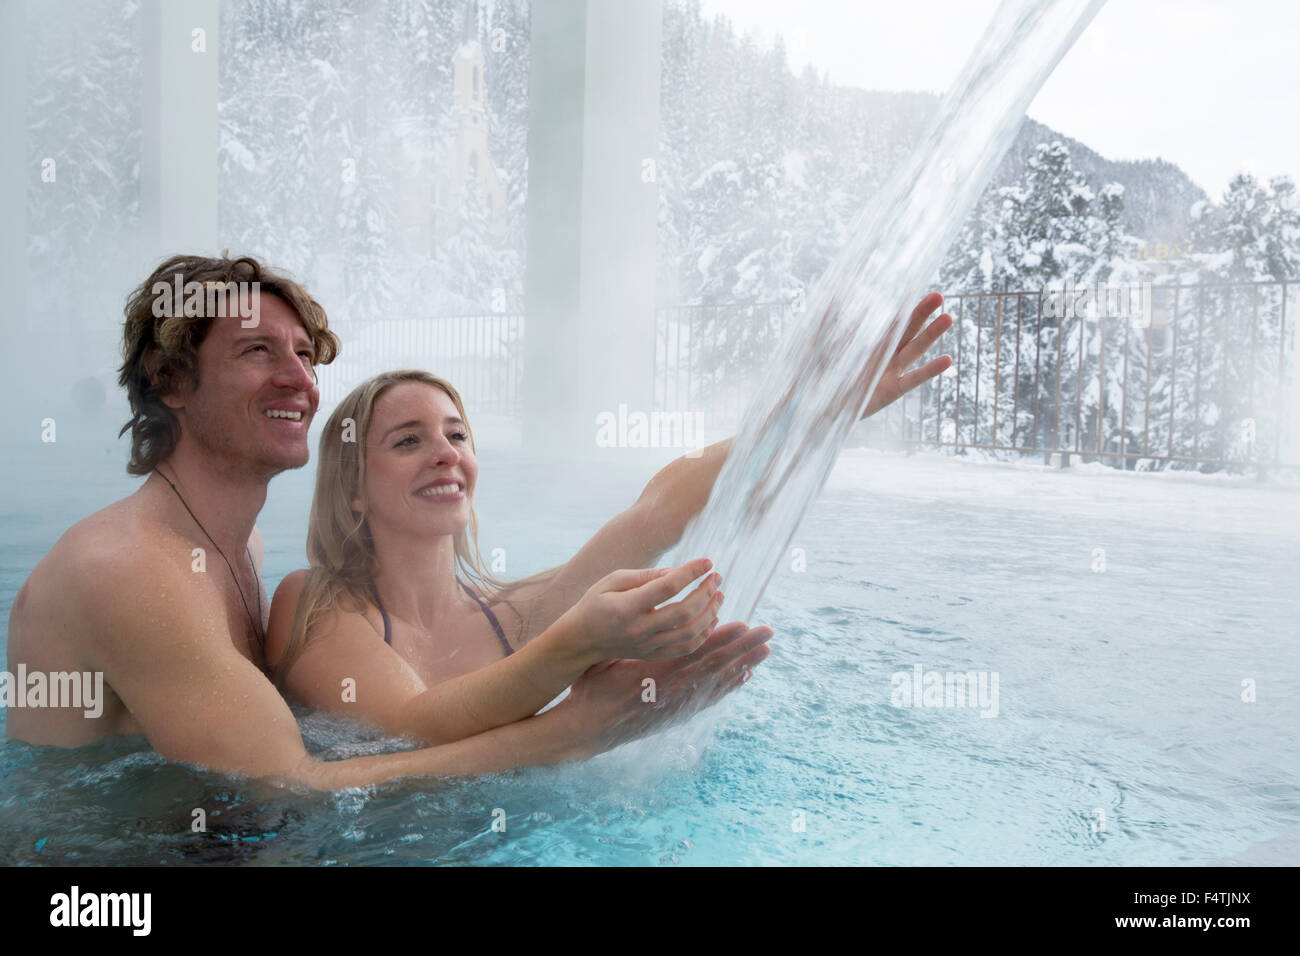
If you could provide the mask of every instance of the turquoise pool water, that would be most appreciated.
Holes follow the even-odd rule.
[[[706,725],[625,747],[587,763],[472,780],[405,783],[325,795],[289,793],[167,764],[136,740],[68,751],[0,743],[0,855],[13,863],[470,864],[1205,864],[1300,827],[1300,772],[1294,747],[1300,718],[1295,490],[1250,484],[1041,470],[849,452],[796,536],[807,570],[778,572],[755,619],[776,629],[772,656]],[[546,488],[536,487],[537,463],[518,453],[484,447],[479,499],[484,549],[506,547],[511,576],[563,559],[638,492],[651,472],[642,466],[547,472]],[[115,444],[88,440],[61,448],[23,448],[4,464],[0,604],[4,619],[22,578],[69,523],[132,489]],[[990,720],[970,707],[902,708],[891,703],[892,676],[918,664],[926,671],[997,674],[998,714]],[[268,588],[301,563],[311,469],[275,479],[263,520]],[[299,713],[312,752],[342,756],[402,747],[337,717]],[[207,812],[207,833],[189,830],[195,807]],[[1255,680],[1256,702],[1242,701],[1244,679]],[[1105,549],[1106,571],[1094,572],[1095,548]]]

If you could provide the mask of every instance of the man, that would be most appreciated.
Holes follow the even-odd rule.
[[[126,387],[132,411],[130,473],[149,477],[136,492],[69,528],[20,589],[11,612],[8,644],[9,674],[102,674],[103,698],[92,711],[82,706],[30,706],[8,710],[7,734],[32,743],[74,747],[111,734],[144,734],[162,756],[211,768],[323,789],[357,786],[408,776],[475,773],[579,759],[658,726],[684,706],[702,706],[726,694],[765,655],[769,628],[719,627],[693,655],[663,661],[607,663],[591,669],[575,686],[570,701],[534,717],[440,747],[324,763],[307,755],[294,717],[263,671],[262,648],[268,605],[260,573],[262,545],[255,523],[272,476],[308,462],[307,432],[320,400],[313,366],[330,362],[339,349],[322,308],[300,286],[253,260],[178,256],[161,264],[128,300],[119,383]],[[641,703],[641,680],[649,674],[657,681],[659,706]]]

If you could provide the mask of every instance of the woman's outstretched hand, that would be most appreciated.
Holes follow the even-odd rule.
[[[575,753],[582,759],[679,722],[720,700],[748,680],[754,668],[771,653],[766,643],[774,632],[766,626],[750,628],[744,622],[732,622],[713,629],[704,642],[691,654],[653,662],[633,660],[607,660],[591,666],[572,686],[569,696],[554,709],[569,723]]]
[[[723,599],[720,574],[711,574],[683,599],[656,609],[713,567],[707,559],[697,559],[677,568],[615,571],[595,583],[557,623],[566,627],[589,660],[624,658],[653,661],[693,653],[705,642],[717,621],[717,613]]]
[[[946,313],[940,314],[924,331],[920,331],[925,319],[943,303],[943,296],[936,291],[924,297],[913,311],[898,347],[882,375],[863,416],[865,418],[884,408],[914,388],[943,372],[952,365],[952,358],[946,355],[938,357],[919,369],[905,373],[906,369],[919,359],[953,324],[952,317]],[[868,369],[876,363],[868,362]]]

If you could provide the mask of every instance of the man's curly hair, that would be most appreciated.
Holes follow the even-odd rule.
[[[155,315],[156,283],[172,287],[178,274],[183,288],[186,283],[259,283],[260,294],[275,294],[293,310],[313,341],[317,364],[329,364],[337,355],[341,344],[329,329],[325,310],[298,283],[247,256],[231,259],[225,252],[220,259],[179,254],[166,260],[131,294],[126,302],[119,384],[126,389],[132,416],[118,434],[131,433],[131,451],[127,471],[134,475],[147,475],[173,452],[180,435],[179,423],[161,397],[197,383],[197,351],[210,329],[213,316],[185,316],[178,306],[162,310],[170,315]]]

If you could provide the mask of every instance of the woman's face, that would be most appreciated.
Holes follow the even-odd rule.
[[[422,536],[453,534],[468,526],[477,474],[477,462],[470,445],[468,429],[446,391],[421,382],[402,382],[386,390],[375,403],[366,443],[366,485],[352,506],[365,513],[373,533],[381,529],[396,533],[414,532]]]

